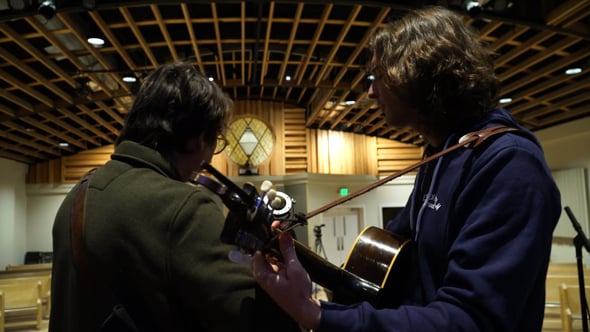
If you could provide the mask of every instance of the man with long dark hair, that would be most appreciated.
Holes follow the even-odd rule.
[[[443,8],[432,7],[417,10],[389,24],[373,36],[370,45],[372,56],[370,66],[375,78],[369,90],[369,96],[376,99],[389,125],[417,130],[427,142],[426,155],[431,155],[457,143],[466,133],[497,126],[513,127],[519,129],[491,137],[472,149],[457,149],[427,164],[419,170],[413,191],[405,208],[386,228],[413,241],[409,282],[397,308],[376,308],[367,302],[346,305],[314,300],[309,277],[298,261],[290,236],[282,235],[279,242],[284,264],[275,265],[260,253],[255,254],[253,265],[254,275],[263,288],[297,321],[316,332],[337,331],[407,331],[432,332],[455,331],[540,331],[543,323],[545,279],[550,255],[552,233],[560,215],[560,196],[544,158],[541,146],[532,133],[518,124],[505,109],[496,108],[499,81],[494,74],[493,54],[458,14]]]
[[[221,201],[215,194],[204,188],[185,183],[203,160],[210,161],[214,153],[221,151],[224,146],[222,138],[231,111],[231,102],[217,85],[198,72],[192,64],[174,63],[160,66],[146,78],[136,96],[110,161],[95,171],[88,181],[83,222],[83,233],[77,237],[72,221],[75,216],[77,186],[65,199],[57,214],[53,229],[54,258],[52,276],[52,307],[49,330],[53,332],[85,331],[272,331],[277,324],[287,324],[287,329],[299,330],[298,326],[284,314],[256,284],[248,267],[230,262],[227,254],[234,248],[219,241],[224,219]],[[84,248],[84,259],[78,259],[80,247]],[[81,246],[74,246],[82,238]],[[85,260],[88,264],[74,264]]]

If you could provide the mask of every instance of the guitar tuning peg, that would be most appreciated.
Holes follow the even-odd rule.
[[[273,209],[278,210],[279,210],[283,209],[286,205],[286,201],[282,198],[277,196],[278,197],[274,197],[271,202],[270,205]]]
[[[260,188],[262,192],[266,192],[270,190],[268,189],[271,189],[273,185],[271,181],[267,180],[264,180],[262,183]]]
[[[277,193],[275,189],[272,189],[268,190],[268,191],[266,195],[267,199],[269,202],[273,200],[276,196]]]

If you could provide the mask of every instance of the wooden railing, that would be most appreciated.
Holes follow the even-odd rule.
[[[0,271],[0,332],[4,332],[5,328],[19,328],[29,326],[33,326],[38,329],[40,326],[43,318],[48,318],[51,308],[51,264],[28,264],[26,265],[20,265],[8,266],[6,270]]]
[[[579,283],[577,264],[573,263],[551,263],[549,266],[546,281],[546,289],[545,312],[543,331],[562,331],[563,318],[562,315],[562,306],[560,293],[562,288],[562,284],[569,285],[575,285],[576,288]],[[584,267],[584,281],[586,285],[590,285],[590,269]]]

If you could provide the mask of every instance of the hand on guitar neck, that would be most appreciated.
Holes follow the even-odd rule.
[[[246,183],[241,189],[209,164],[203,163],[203,167],[218,179],[220,183],[206,176],[199,175],[192,182],[206,187],[221,197],[223,202],[229,209],[221,236],[223,242],[237,245],[242,253],[255,256],[254,262],[256,279],[263,287],[278,286],[270,295],[296,319],[304,319],[301,323],[310,327],[314,322],[304,320],[316,317],[315,311],[320,306],[312,297],[311,281],[328,289],[334,296],[334,302],[345,304],[359,303],[366,300],[376,307],[395,307],[399,306],[405,286],[405,270],[410,256],[405,248],[409,241],[395,234],[376,227],[367,227],[361,232],[342,267],[334,265],[308,248],[308,246],[294,240],[289,232],[293,227],[307,224],[307,215],[293,212],[293,200],[283,193],[271,192],[269,184],[264,186],[261,196],[252,184]],[[286,203],[274,206],[273,202],[277,195]]]
[[[304,327],[308,329],[316,329],[319,327],[321,312],[319,301],[313,298],[312,283],[308,274],[301,264],[297,257],[294,240],[289,233],[282,233],[279,237],[279,247],[282,257],[282,261],[278,262],[274,259],[266,256],[259,251],[255,253],[252,264],[254,277],[260,285],[273,299],[281,308]],[[274,225],[279,226],[276,222]]]

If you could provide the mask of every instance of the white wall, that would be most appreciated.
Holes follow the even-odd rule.
[[[65,196],[72,188],[73,184],[67,185],[27,185],[27,192],[27,233],[26,251],[31,251],[52,252],[52,228],[55,215]]]
[[[547,161],[552,170],[561,172],[574,169],[582,170],[586,178],[582,187],[585,192],[586,207],[584,212],[581,206],[575,202],[579,197],[572,197],[572,195],[584,195],[571,192],[580,188],[575,186],[559,186],[562,193],[562,207],[571,206],[573,213],[587,236],[589,236],[590,224],[588,217],[590,213],[588,200],[590,187],[590,177],[588,173],[590,166],[590,118],[585,118],[577,121],[553,127],[536,133],[544,148]],[[573,245],[553,245],[551,261],[568,262],[576,261],[575,248]],[[558,226],[559,236],[575,237],[576,233],[571,221],[563,210]],[[586,266],[590,266],[590,254],[584,249],[583,260]]]
[[[545,151],[547,161],[552,170],[556,170],[572,168],[586,168],[590,167],[590,116],[583,119],[536,132],[537,136],[541,142]]]
[[[26,230],[27,220],[26,216],[27,206],[27,199],[25,187],[25,182],[28,166],[24,164],[0,158],[0,269],[3,269],[6,265],[24,261],[25,246],[27,242],[26,235]]]
[[[413,187],[414,176],[403,176],[344,203],[338,206],[345,207],[361,208],[363,214],[361,217],[363,227],[370,226],[376,226],[381,227],[382,223],[382,216],[381,212],[383,207],[403,207],[406,203]],[[351,194],[380,179],[372,176],[329,176],[311,175],[307,186],[308,208],[308,213],[313,211],[341,198],[339,192],[339,187],[348,187]],[[318,225],[322,222],[321,216],[319,215],[309,220],[308,235],[308,239],[314,239],[313,230],[313,226]]]

